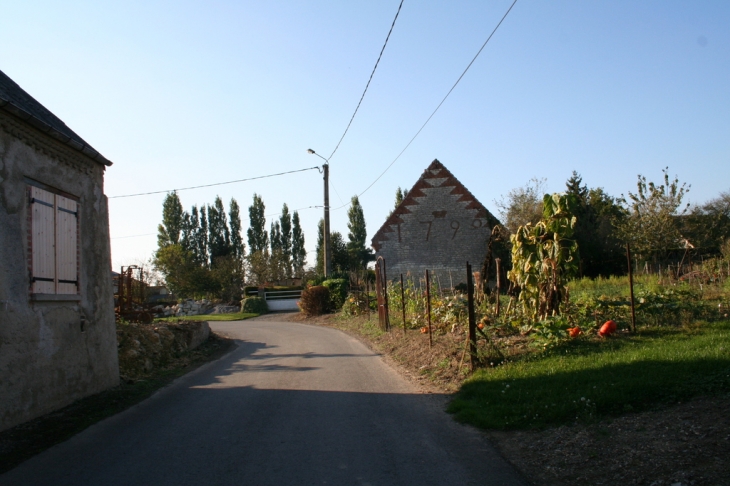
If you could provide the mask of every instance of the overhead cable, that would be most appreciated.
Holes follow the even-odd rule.
[[[481,47],[451,88],[419,129],[402,150],[377,178],[357,196],[359,197],[369,190],[394,164],[408,148],[421,132],[440,108],[452,92],[456,87],[477,58],[515,5],[518,0],[514,0],[506,12]],[[338,210],[348,205],[349,203],[333,209],[334,210]]]
[[[316,169],[319,170],[319,166],[314,166],[314,167],[278,173],[248,178],[210,184],[204,185],[173,189],[125,195],[111,196],[108,197],[109,199],[141,196],[165,193],[176,192],[187,190],[203,188],[236,183],[249,181],[273,177]]]
[[[377,60],[372,71],[369,79],[353,114],[344,132],[330,156],[326,159],[330,160],[339,147],[350,127],[357,113],[375,73],[391,34],[403,4],[403,0],[401,1],[391,26]]]

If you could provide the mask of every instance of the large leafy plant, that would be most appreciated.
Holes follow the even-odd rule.
[[[534,320],[542,320],[560,313],[560,306],[568,297],[567,280],[576,273],[578,264],[578,246],[573,236],[576,219],[574,215],[577,202],[572,194],[548,194],[543,197],[543,212],[542,219],[534,225],[530,223],[519,227],[511,237],[513,265],[507,276],[520,290],[519,301],[526,316]]]

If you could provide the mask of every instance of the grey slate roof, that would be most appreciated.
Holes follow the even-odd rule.
[[[41,131],[93,159],[98,163],[108,166],[113,164],[94,149],[62,121],[26,92],[0,69],[0,109],[10,113]]]

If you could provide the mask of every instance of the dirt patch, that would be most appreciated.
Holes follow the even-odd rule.
[[[490,437],[495,440],[504,455],[519,469],[539,485],[667,485],[730,485],[730,413],[730,397],[699,399],[658,410],[628,415],[586,426],[570,426],[538,431],[490,432]]]
[[[168,349],[163,351],[152,346],[145,347],[146,335],[155,343],[155,338],[149,336],[153,325],[139,329],[128,328],[123,331],[123,339],[137,340],[144,351],[137,354],[134,360],[129,358],[121,370],[124,378],[117,387],[80,400],[64,408],[7,430],[0,432],[0,475],[33,456],[77,434],[97,422],[120,412],[140,402],[177,378],[195,369],[205,363],[220,358],[235,346],[234,340],[212,333],[204,343],[192,350],[172,351]],[[177,342],[181,346],[187,331],[182,330]],[[155,365],[144,367],[147,360],[155,360]],[[124,349],[134,345],[127,343],[120,347]]]
[[[488,436],[504,456],[535,485],[558,485],[615,484],[657,486],[730,485],[730,396],[699,399],[646,412],[626,415],[593,423],[530,431],[488,431]],[[358,337],[387,358],[408,378],[414,381],[426,391],[451,393],[457,390],[469,373],[468,366],[462,359],[466,338],[463,332],[446,332],[436,336],[433,347],[429,348],[427,335],[422,335],[416,330],[409,330],[404,337],[402,329],[381,334],[377,329],[377,317],[373,316],[369,324],[365,318],[344,319],[336,314],[305,319],[301,314],[279,315],[289,320],[337,328]],[[509,342],[498,339],[496,344],[504,350],[513,347],[513,353],[524,353],[528,343],[518,340]]]
[[[431,346],[428,334],[422,333],[417,329],[409,329],[404,333],[402,328],[395,327],[389,332],[381,332],[378,327],[377,315],[373,314],[369,320],[366,316],[346,318],[333,314],[307,318],[300,313],[279,315],[287,320],[336,328],[362,339],[369,347],[397,365],[407,378],[427,391],[436,393],[455,392],[470,372],[469,356],[467,352],[467,334],[465,326],[458,326],[434,329]],[[501,357],[489,343],[482,339],[478,341],[478,354],[487,362],[497,363],[504,359],[510,359],[527,351],[527,339],[521,336],[495,337],[492,343],[502,352]]]

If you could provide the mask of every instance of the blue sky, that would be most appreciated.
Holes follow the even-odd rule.
[[[321,160],[305,151],[310,147],[327,158],[337,144],[358,102],[397,9],[399,0],[359,2],[106,1],[46,1],[5,2],[0,20],[0,68],[111,161],[104,184],[108,196],[169,189],[257,176],[320,165]],[[589,187],[602,187],[615,197],[634,189],[638,173],[658,181],[665,166],[690,186],[689,201],[700,204],[730,187],[730,3],[723,1],[520,1],[437,114],[390,170],[361,198],[371,238],[392,208],[396,187],[410,187],[433,158],[438,158],[496,215],[495,200],[534,177],[547,179],[547,189],[559,192],[574,169]],[[336,209],[364,190],[401,151],[446,94],[507,9],[512,1],[406,1],[358,115],[331,162],[331,205]],[[314,250],[317,224],[322,206],[322,178],[316,170],[274,178],[179,193],[185,208],[212,202],[217,194],[227,203],[234,196],[244,210],[244,227],[254,191],[262,196],[271,222],[284,203],[300,212],[309,251]],[[153,254],[164,194],[109,200],[113,267],[144,261]],[[345,208],[332,212],[332,229],[347,234]]]

